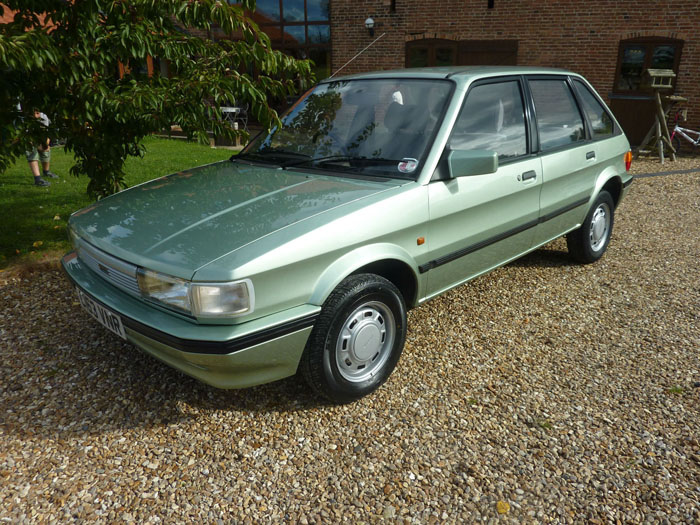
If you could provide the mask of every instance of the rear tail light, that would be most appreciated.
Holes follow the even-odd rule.
[[[624,157],[625,167],[626,171],[629,171],[631,167],[632,159],[632,153],[633,152],[629,151],[625,153]]]

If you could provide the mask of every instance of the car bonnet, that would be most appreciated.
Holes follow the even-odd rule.
[[[380,181],[324,176],[231,162],[222,162],[166,176],[113,195],[73,214],[70,225],[79,236],[107,253],[135,264],[189,279],[197,268],[276,231],[329,210],[392,188],[401,183],[396,181]]]

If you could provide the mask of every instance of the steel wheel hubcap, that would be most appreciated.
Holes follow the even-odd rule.
[[[336,345],[336,362],[341,376],[348,381],[355,382],[365,381],[375,375],[383,366],[389,358],[394,342],[396,332],[394,315],[384,303],[373,301],[362,305],[356,309],[348,316],[341,329]]]
[[[610,224],[610,210],[607,204],[603,203],[597,207],[592,217],[590,225],[590,237],[591,249],[594,251],[598,251],[604,246],[609,232]]]

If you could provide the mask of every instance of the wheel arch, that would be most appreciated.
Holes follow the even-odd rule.
[[[622,178],[618,172],[614,171],[611,166],[600,174],[596,182],[596,186],[590,201],[589,206],[593,204],[598,195],[602,191],[607,191],[612,197],[615,208],[617,208],[622,196],[623,190]]]
[[[368,264],[353,271],[350,275],[365,273],[375,274],[385,278],[393,283],[400,291],[408,308],[410,308],[416,304],[418,291],[418,278],[409,265],[397,259],[383,259]]]
[[[393,283],[400,291],[408,309],[416,305],[419,291],[419,279],[417,265],[411,256],[404,250],[396,245],[386,244],[364,246],[346,254],[337,260],[326,269],[317,281],[310,299],[311,304],[321,305],[335,288],[348,276],[363,273],[372,273],[385,278]]]
[[[600,189],[599,191],[606,191],[611,195],[616,209],[617,207],[622,195],[622,189],[623,189],[621,177],[616,175],[616,176],[609,178],[605,183]]]

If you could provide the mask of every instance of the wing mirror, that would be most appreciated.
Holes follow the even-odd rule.
[[[498,152],[490,150],[462,150],[456,149],[449,151],[447,159],[450,178],[480,175],[495,173],[498,168]]]

